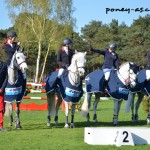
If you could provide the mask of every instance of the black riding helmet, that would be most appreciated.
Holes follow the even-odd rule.
[[[109,49],[113,50],[111,51],[116,51],[117,47],[117,44],[114,42],[109,45]]]
[[[9,31],[7,34],[7,38],[10,37],[17,37],[17,36],[16,32],[12,31]]]
[[[65,38],[62,43],[63,46],[67,45],[71,45],[72,44],[72,40],[69,38]]]

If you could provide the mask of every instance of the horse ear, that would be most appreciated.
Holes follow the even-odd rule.
[[[88,54],[86,53],[88,52],[84,52],[84,55]]]
[[[75,48],[75,54],[79,53],[78,52]]]

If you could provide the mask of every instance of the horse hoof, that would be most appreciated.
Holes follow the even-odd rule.
[[[70,128],[75,128],[74,123],[71,123]]]
[[[64,128],[69,128],[69,125],[67,124],[65,124]]]
[[[16,129],[20,129],[21,128],[20,124],[16,124]]]
[[[55,121],[55,125],[57,126],[58,125],[58,121]]]
[[[50,127],[51,126],[50,123],[47,123],[47,126]]]

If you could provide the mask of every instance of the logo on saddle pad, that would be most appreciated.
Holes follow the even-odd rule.
[[[18,87],[12,88],[5,88],[5,91],[6,95],[16,95],[20,94],[22,90],[22,86]]]
[[[82,91],[79,91],[66,87],[65,92],[66,95],[72,97],[79,97],[81,92]]]
[[[124,88],[119,87],[119,93],[126,94],[130,93],[129,92],[129,90]]]

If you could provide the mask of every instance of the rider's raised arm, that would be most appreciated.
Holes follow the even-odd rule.
[[[105,55],[106,51],[107,50],[99,50],[91,48],[90,50],[97,53],[104,55]]]

